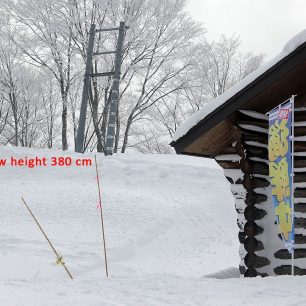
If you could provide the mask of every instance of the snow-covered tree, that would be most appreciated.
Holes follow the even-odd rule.
[[[2,144],[49,147],[57,146],[60,138],[62,150],[67,150],[69,142],[74,144],[77,126],[90,25],[94,22],[98,28],[116,28],[122,20],[129,27],[126,33],[124,44],[119,103],[118,106],[114,152],[125,152],[129,147],[144,152],[170,152],[168,144],[172,135],[185,118],[222,93],[262,64],[263,56],[241,51],[240,40],[237,36],[221,36],[218,42],[208,42],[205,37],[205,28],[190,17],[185,8],[186,0],[62,0],[3,0],[0,4],[0,35],[4,37],[0,52],[0,80],[1,84],[0,105],[0,139]],[[84,149],[104,152],[112,82],[111,77],[91,78]],[[114,50],[116,46],[118,31],[96,33],[94,52]],[[114,55],[99,55],[92,58],[92,73],[113,71]]]

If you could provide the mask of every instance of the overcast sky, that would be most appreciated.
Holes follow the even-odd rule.
[[[301,31],[306,27],[306,0],[190,0],[187,8],[195,19],[203,23],[207,31],[207,37],[210,39],[218,39],[220,34],[231,34],[235,33],[239,35],[243,43],[242,47],[246,51],[252,51],[255,53],[262,53],[266,54],[266,60],[270,59],[278,54],[289,39]]]

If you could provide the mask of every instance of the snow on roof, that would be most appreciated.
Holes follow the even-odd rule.
[[[201,120],[205,119],[208,115],[221,106],[228,100],[252,82],[259,77],[265,72],[291,53],[306,41],[306,29],[301,32],[288,41],[286,45],[283,48],[282,52],[270,61],[247,76],[242,80],[229,89],[221,95],[214,99],[207,105],[198,111],[186,120],[178,129],[171,140],[176,141],[185,135],[190,129],[198,124]]]

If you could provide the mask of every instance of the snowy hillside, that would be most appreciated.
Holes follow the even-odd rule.
[[[291,284],[301,294],[292,301],[282,288],[292,277],[244,279],[237,278],[237,268],[239,263],[236,218],[232,195],[221,170],[213,161],[192,157],[157,155],[125,155],[110,157],[98,156],[99,170],[101,179],[110,279],[105,277],[100,221],[97,207],[98,197],[94,167],[38,167],[34,168],[5,166],[0,168],[1,179],[0,188],[0,305],[42,306],[47,305],[79,306],[110,305],[244,305],[289,305],[294,301],[300,306],[306,295],[304,288],[305,278],[296,277]],[[55,264],[55,257],[47,243],[21,202],[21,195],[25,198],[74,276],[74,280],[70,280],[62,267]],[[1,148],[1,158],[9,158],[68,156],[75,160],[81,156],[70,152]],[[86,154],[87,158],[94,155]]]

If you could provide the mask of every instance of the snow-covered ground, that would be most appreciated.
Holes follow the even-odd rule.
[[[198,158],[170,155],[153,155],[128,154],[109,157],[97,156],[101,181],[110,277],[105,277],[99,210],[97,206],[98,199],[95,167],[39,167],[30,169],[25,167],[0,167],[0,306],[46,306],[159,305],[306,305],[306,277],[276,277],[249,279],[239,278],[237,268],[239,264],[236,214],[229,186],[220,168],[212,161]],[[1,147],[0,158],[13,158],[35,157],[70,156],[75,160],[81,156],[73,153],[48,150],[14,149]],[[21,201],[21,195],[25,198],[56,248],[63,257],[75,280],[70,280],[62,267],[55,264],[55,256]],[[86,157],[94,157],[88,153]]]

